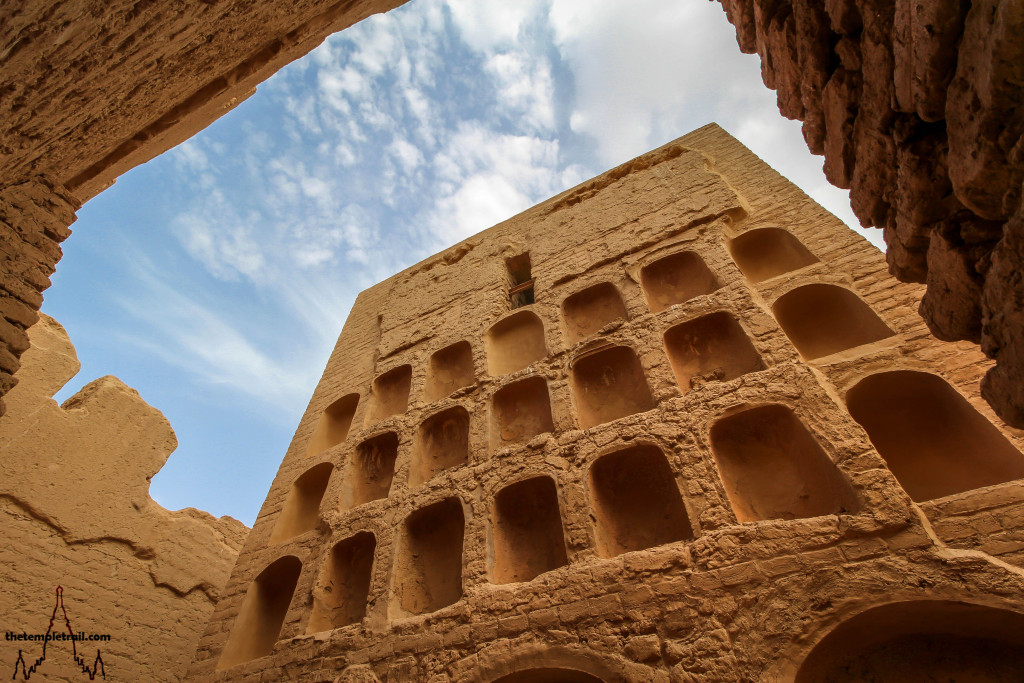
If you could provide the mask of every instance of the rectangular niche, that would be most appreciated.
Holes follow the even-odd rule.
[[[794,271],[815,263],[820,262],[795,236],[783,229],[775,227],[753,229],[736,237],[729,242],[730,253],[743,274],[750,282],[757,283],[785,273]]]
[[[658,447],[651,445],[638,445],[601,456],[591,467],[589,473],[589,485],[597,553],[604,558],[614,557],[620,554],[693,538],[693,533],[683,501],[667,459]]]
[[[590,287],[568,297],[563,301],[562,310],[568,338],[571,344],[595,333],[608,324],[616,320],[626,320],[628,316],[621,296],[615,286],[607,281]]]
[[[544,328],[541,320],[533,311],[526,310],[517,312],[502,319],[490,327],[486,334],[485,343],[488,371],[491,376],[498,376],[518,371],[547,356],[547,349],[544,336]]]
[[[640,361],[631,348],[624,346],[614,346],[577,358],[572,365],[570,382],[573,389],[581,427],[587,428],[618,419],[625,416],[649,410],[655,407]]]
[[[393,587],[389,610],[391,618],[429,613],[455,603],[462,598],[462,562],[464,527],[464,515],[461,502],[456,498],[449,498],[411,513],[400,530],[393,571]]]
[[[535,376],[508,385],[497,391],[492,398],[490,433],[491,450],[525,442],[540,434],[554,430],[547,384],[544,378]]]
[[[716,278],[701,258],[695,252],[679,252],[662,258],[643,267],[641,271],[641,282],[651,311],[657,313],[675,304],[682,303],[700,295],[709,294],[720,287]]]
[[[324,411],[319,420],[310,441],[307,451],[307,455],[314,455],[343,442],[347,437],[359,400],[359,394],[352,393],[336,400]]]
[[[545,475],[507,486],[496,495],[493,513],[491,582],[499,584],[530,581],[539,575],[567,564],[567,559],[559,504],[554,480]]]
[[[424,389],[424,397],[427,402],[433,402],[445,398],[459,389],[475,384],[474,364],[470,344],[464,340],[437,351],[431,355],[427,370],[426,383]]]
[[[359,622],[365,617],[371,580],[376,540],[372,533],[361,532],[335,544],[322,568],[314,589],[312,613],[307,628],[309,634],[331,630]]]
[[[328,485],[333,468],[332,463],[322,463],[311,468],[297,478],[290,489],[281,513],[270,538],[270,543],[279,543],[316,528],[319,518],[319,510],[322,499]]]
[[[781,405],[767,405],[750,409],[722,418],[713,425],[710,432],[712,448],[724,486],[738,521],[747,522],[770,519],[794,519],[856,511],[858,506],[851,487],[825,452],[799,419],[789,408]]]
[[[387,432],[361,442],[351,457],[343,492],[341,510],[349,509],[369,502],[387,497],[391,487],[397,457],[399,440],[396,432]]]
[[[468,462],[469,440],[469,414],[463,407],[457,406],[428,418],[421,424],[417,434],[413,460],[410,467],[409,486],[414,487],[424,483],[444,470],[464,465]]]
[[[763,362],[742,328],[732,315],[725,312],[717,312],[672,327],[665,334],[664,339],[672,368],[682,394],[690,390],[694,379],[729,381],[745,374],[763,369]]]
[[[377,377],[373,383],[372,396],[369,425],[395,415],[406,412],[411,384],[411,365],[401,365]]]

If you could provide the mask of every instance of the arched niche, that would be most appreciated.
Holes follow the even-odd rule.
[[[618,289],[612,283],[604,282],[589,287],[566,298],[561,305],[569,343],[575,343],[595,333],[608,324],[618,319],[627,320],[628,314]]]
[[[705,380],[728,381],[750,372],[761,370],[764,366],[761,358],[742,328],[732,315],[722,310],[671,327],[664,335],[665,346],[681,393],[686,394],[698,378]]]
[[[492,548],[490,576],[492,582],[499,584],[529,581],[542,574],[567,564],[567,558],[560,509],[555,482],[551,477],[541,476],[514,483],[500,490],[496,495],[492,516]]]
[[[396,618],[433,612],[460,600],[463,594],[462,577],[462,563],[465,517],[459,498],[448,498],[415,511],[408,516],[400,529],[398,545],[394,561],[392,595],[389,606],[390,617]]]
[[[806,427],[788,407],[780,405],[765,405],[742,411],[720,419],[711,427],[710,438],[713,452],[727,495],[739,522],[747,522],[770,519],[793,519],[856,511],[858,504],[851,487]]]
[[[729,241],[729,250],[734,260],[746,279],[754,284],[782,274],[800,269],[820,261],[791,233],[778,227],[766,227],[748,231]]]
[[[581,426],[587,428],[654,408],[655,404],[640,361],[632,349],[626,346],[613,346],[578,357],[572,364],[570,379]]]
[[[588,480],[593,521],[595,526],[596,549],[599,556],[609,558],[627,552],[658,546],[694,537],[682,498],[667,459],[658,447],[651,445],[638,445],[601,456],[590,468]]]
[[[284,556],[269,565],[250,585],[217,665],[217,669],[225,669],[270,654],[280,634],[302,567],[301,561],[295,556]]]
[[[424,388],[424,399],[429,402],[437,401],[450,395],[459,389],[474,384],[475,380],[473,356],[470,344],[465,341],[460,341],[437,351],[431,355],[428,365],[426,381]]]
[[[491,326],[486,335],[485,341],[488,371],[491,376],[498,376],[518,371],[547,356],[547,349],[544,337],[544,328],[541,320],[533,311],[524,310],[508,316]]]
[[[930,373],[911,371],[893,371],[869,375],[848,391],[846,398],[847,406],[854,419],[863,426],[875,447],[904,489],[917,502],[1024,477],[1024,456],[1003,434],[942,378]]]
[[[492,683],[605,683],[601,678],[581,671],[571,669],[542,667],[525,670],[506,675],[497,679]]]
[[[845,683],[872,681],[879,683],[903,683],[907,681],[1020,681],[1024,675],[1024,615],[1004,609],[947,600],[924,600],[892,603],[869,609],[845,621],[828,633],[813,649],[801,665],[795,678],[795,683],[816,683],[822,681]]]
[[[279,517],[270,538],[270,543],[280,543],[315,528],[319,517],[319,508],[334,466],[330,463],[322,463],[311,468],[304,473],[293,483]]]
[[[419,486],[441,472],[468,463],[470,420],[468,411],[459,405],[429,417],[420,425],[417,432],[413,457],[410,467],[408,483],[410,487]]]
[[[392,416],[404,413],[407,409],[410,390],[412,369],[411,365],[406,364],[397,367],[380,375],[374,380],[370,408],[369,424],[377,422]]]
[[[708,294],[716,290],[721,286],[716,278],[698,254],[688,251],[668,255],[643,267],[640,274],[641,283],[651,311],[656,313],[666,309],[675,304],[682,303],[698,296]]]
[[[314,592],[314,604],[306,633],[314,633],[331,630],[361,621],[366,613],[376,542],[374,535],[369,532],[360,532],[335,544],[321,570]]]
[[[505,386],[498,390],[492,398],[490,420],[490,445],[492,450],[527,442],[535,436],[554,430],[549,393],[546,380],[539,376],[532,376]]]
[[[367,439],[358,445],[350,461],[344,484],[341,509],[346,510],[369,502],[388,497],[391,487],[398,453],[399,439],[396,432],[386,432]]]
[[[890,337],[894,333],[865,302],[849,289],[831,284],[814,283],[797,287],[778,298],[772,308],[774,316],[803,358],[808,361]]]
[[[333,402],[322,414],[315,428],[307,450],[307,455],[314,455],[343,442],[347,437],[359,400],[359,395],[354,393],[342,397]]]

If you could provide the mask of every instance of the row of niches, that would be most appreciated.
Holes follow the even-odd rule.
[[[1024,478],[1024,458],[1015,446],[947,382],[934,374],[908,370],[875,373],[862,379],[846,393],[846,406],[904,490],[918,503],[1017,479]],[[739,522],[827,514],[836,500],[848,511],[853,505],[850,492],[815,439],[788,408],[770,404],[720,418],[710,426],[709,439],[724,489]],[[427,419],[415,441],[409,462],[409,489],[421,485],[444,470],[469,466],[468,435],[469,414],[459,406]],[[351,455],[341,483],[337,509],[342,512],[390,496],[400,443],[396,433],[389,432],[367,439]],[[271,543],[281,543],[318,527],[322,502],[335,466],[325,461],[309,469],[294,481],[271,535]],[[787,493],[774,503],[772,490],[798,492],[795,498]],[[526,382],[544,384],[543,378],[529,378]]]
[[[772,310],[805,358],[812,359],[892,335],[892,331],[851,291],[831,285],[816,285],[785,294]],[[722,282],[695,251],[679,251],[659,258],[645,265],[640,272],[641,284],[650,310],[655,313],[720,289]],[[548,356],[549,352],[542,319],[531,310],[519,310],[497,321],[486,332],[484,342],[488,375],[497,377],[515,373]],[[776,227],[753,229],[729,241],[730,252],[746,277],[754,283],[819,261],[791,233]],[[567,296],[560,305],[566,338],[573,344],[583,341],[616,321],[628,321],[629,315],[621,293],[612,282],[600,282]],[[468,341],[461,341],[434,352],[429,359],[421,393],[427,403],[443,400],[461,389],[474,386],[477,380],[472,347]],[[371,404],[365,416],[364,427],[407,411],[412,383],[412,365],[405,364],[381,374],[372,382]],[[360,396],[353,392],[335,401],[323,412],[306,451],[311,456],[346,440]]]
[[[541,473],[504,485],[489,500],[480,538],[466,538],[466,503],[457,491],[412,510],[397,527],[391,549],[387,613],[390,620],[431,613],[463,599],[465,546],[487,548],[486,580],[494,584],[519,584],[576,562],[566,549],[566,515],[591,520],[594,555],[603,559],[696,538],[679,478],[661,448],[651,443],[637,443],[600,455],[584,469],[586,510],[566,510],[556,479]],[[928,373],[900,370],[869,375],[847,392],[847,407],[912,500],[920,501],[1024,477],[1024,456],[990,423],[940,377]],[[792,409],[780,404],[763,404],[726,413],[711,425],[708,434],[715,470],[738,523],[799,519],[838,514],[856,514],[862,506],[850,481]],[[371,592],[375,562],[384,561],[372,532],[349,530],[348,536],[334,543],[319,567],[306,632],[316,633],[358,623],[365,616]],[[271,652],[303,569],[298,558],[288,554],[269,565],[251,584],[219,664],[221,669]],[[331,468],[326,463],[310,471],[325,479],[317,487],[306,487],[301,476],[284,507],[306,506],[314,520]],[[299,500],[316,488],[308,500]]]
[[[884,339],[894,334],[869,306],[849,289],[832,284],[808,283],[788,291],[776,300],[772,309],[779,324],[805,359],[819,358]],[[728,381],[765,367],[761,357],[738,320],[728,311],[717,311],[673,325],[664,334],[664,347],[681,393],[686,394],[694,384],[711,380]],[[642,364],[632,348],[625,345],[592,345],[571,358],[569,376],[581,428],[587,428],[655,407]],[[495,449],[522,442],[554,428],[545,379],[535,376],[503,386],[491,397],[491,449]],[[426,381],[427,393],[434,398],[447,396],[459,388],[474,384],[471,345],[463,341],[432,354]],[[411,383],[411,365],[404,365],[383,374],[374,381],[366,422],[371,426],[384,419],[406,411]],[[306,452],[312,456],[346,441],[360,398],[353,392],[335,401],[322,413]],[[517,339],[518,362],[526,367],[545,357],[542,322],[532,311],[521,311],[499,323],[530,321],[511,335]],[[522,331],[532,327],[535,349]],[[534,348],[526,357],[524,350]]]

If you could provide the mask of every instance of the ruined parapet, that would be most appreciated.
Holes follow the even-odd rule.
[[[927,284],[920,311],[937,338],[977,342],[997,363],[983,382],[982,392],[1005,421],[1024,427],[1024,349],[1020,349],[1024,320],[1020,305],[1024,292],[1017,273],[1024,264],[1024,249],[1021,245],[1024,118],[1024,6],[1020,2],[944,0],[879,1],[720,0],[736,30],[740,49],[761,55],[764,84],[777,91],[779,111],[788,118],[803,120],[804,137],[812,153],[825,155],[824,172],[832,184],[850,191],[852,208],[863,225],[883,228],[890,272],[900,280]]]
[[[898,660],[943,673],[1019,671],[1024,598],[1024,438],[1001,424],[978,394],[978,380],[991,365],[972,344],[936,341],[914,310],[923,288],[891,279],[880,253],[713,124],[572,189],[364,291],[358,298],[200,644],[189,678],[198,681],[481,681],[485,683],[655,681],[815,680],[842,665],[868,676]]]
[[[110,642],[78,642],[76,647],[91,665],[98,648],[110,680],[179,681],[193,653],[200,633],[248,531],[244,525],[229,517],[216,518],[194,509],[169,512],[149,498],[149,482],[177,444],[166,418],[111,375],[93,381],[59,407],[51,397],[78,371],[79,363],[67,334],[57,322],[44,315],[30,331],[32,345],[24,354],[19,384],[8,395],[8,413],[0,419],[0,523],[4,540],[0,569],[0,608],[6,632],[46,633],[58,584],[75,631],[111,636]],[[49,680],[80,680],[83,675],[72,662],[70,642],[50,642],[37,674]],[[0,640],[0,665],[12,671],[20,649],[30,666],[40,654],[42,643],[4,640]],[[65,630],[61,613],[55,630]]]

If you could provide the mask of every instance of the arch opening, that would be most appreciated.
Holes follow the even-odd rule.
[[[615,346],[580,357],[573,363],[570,377],[581,427],[587,428],[651,409],[655,406],[641,363],[632,349],[625,346]]]
[[[313,596],[314,605],[307,628],[308,634],[331,630],[359,622],[363,619],[366,613],[376,542],[374,535],[369,532],[360,532],[335,544],[322,568]]]
[[[217,670],[228,668],[270,654],[279,637],[302,567],[301,561],[293,556],[284,556],[269,565],[250,585],[217,665]]]
[[[378,422],[392,416],[404,413],[407,409],[411,384],[412,366],[407,364],[396,367],[374,379],[369,424]]]
[[[618,289],[612,283],[604,282],[589,287],[566,298],[562,304],[563,318],[565,322],[567,335],[570,343],[575,343],[597,332],[606,325],[616,320],[628,320],[628,314]]]
[[[824,637],[813,649],[801,665],[795,679],[796,683],[875,681],[879,683],[901,683],[905,681],[1020,681],[1024,665],[1024,615],[1003,609],[961,602],[938,600],[923,600],[888,604],[869,609],[843,622]]]
[[[567,558],[560,510],[555,482],[551,477],[542,476],[515,483],[500,490],[496,495],[492,517],[492,537],[491,582],[499,584],[529,581],[542,574],[567,564]]]
[[[534,376],[508,385],[498,390],[492,398],[490,434],[491,449],[496,450],[504,447],[527,442],[535,436],[543,433],[550,432],[554,429],[547,383],[543,377]]]
[[[359,395],[354,393],[342,397],[333,402],[322,414],[311,438],[307,451],[307,455],[314,455],[345,441],[349,431],[359,400]]]
[[[428,418],[421,424],[417,434],[413,460],[410,466],[409,479],[409,487],[419,486],[444,470],[467,464],[469,455],[469,414],[462,406],[456,406]]]
[[[515,313],[500,320],[491,327],[486,334],[485,343],[487,357],[488,371],[491,376],[498,376],[515,372],[527,367],[534,362],[546,357],[548,353],[544,337],[544,330],[542,321],[534,312],[526,310]]]
[[[871,441],[901,485],[915,501],[923,501],[1024,477],[1024,457],[999,430],[943,379],[933,374],[913,371],[895,371],[875,374],[863,379],[847,393],[846,402],[851,415],[866,430]]]
[[[572,669],[543,667],[530,669],[509,674],[496,679],[491,683],[605,683],[602,679],[588,673]]]
[[[393,593],[389,608],[391,618],[429,613],[455,603],[462,597],[462,557],[465,519],[461,503],[457,498],[449,498],[412,512],[405,520],[395,557]]]
[[[589,473],[589,488],[595,528],[596,548],[599,557],[610,558],[628,552],[693,538],[693,533],[683,500],[666,457],[660,449],[651,445],[639,445],[602,456],[591,467]]]
[[[746,410],[720,419],[712,427],[710,433],[711,445],[721,478],[732,507],[740,523],[770,519],[793,519],[856,511],[858,507],[856,496],[848,483],[811,433],[790,408],[780,405],[767,405]]]
[[[675,304],[682,303],[701,295],[710,294],[721,286],[717,279],[699,255],[688,251],[668,255],[641,268],[640,279],[651,311],[656,313],[666,309]]]
[[[763,361],[742,328],[731,314],[721,311],[679,324],[666,331],[664,339],[671,365],[682,395],[701,382],[710,380],[729,381],[750,372],[758,371],[764,368]]]
[[[772,306],[773,314],[802,357],[807,360],[812,360],[857,347],[893,336],[894,332],[883,322],[871,307],[850,290],[836,285],[814,283],[798,287],[781,296]]]
[[[316,528],[319,517],[319,510],[322,499],[328,485],[333,468],[332,463],[322,463],[311,468],[301,475],[292,485],[270,539],[270,543],[279,543]]]
[[[398,450],[399,440],[396,432],[385,432],[364,441],[358,445],[350,462],[347,474],[345,491],[341,509],[349,509],[379,499],[386,498],[389,494],[393,479]]]
[[[779,275],[790,272],[821,261],[796,237],[788,231],[777,227],[766,227],[748,231],[729,241],[729,250],[734,260],[746,279],[755,284]]]
[[[424,387],[424,396],[426,401],[431,402],[440,400],[450,395],[459,389],[474,384],[475,380],[474,366],[471,345],[465,341],[460,341],[437,351],[431,355],[428,365],[426,383]]]

